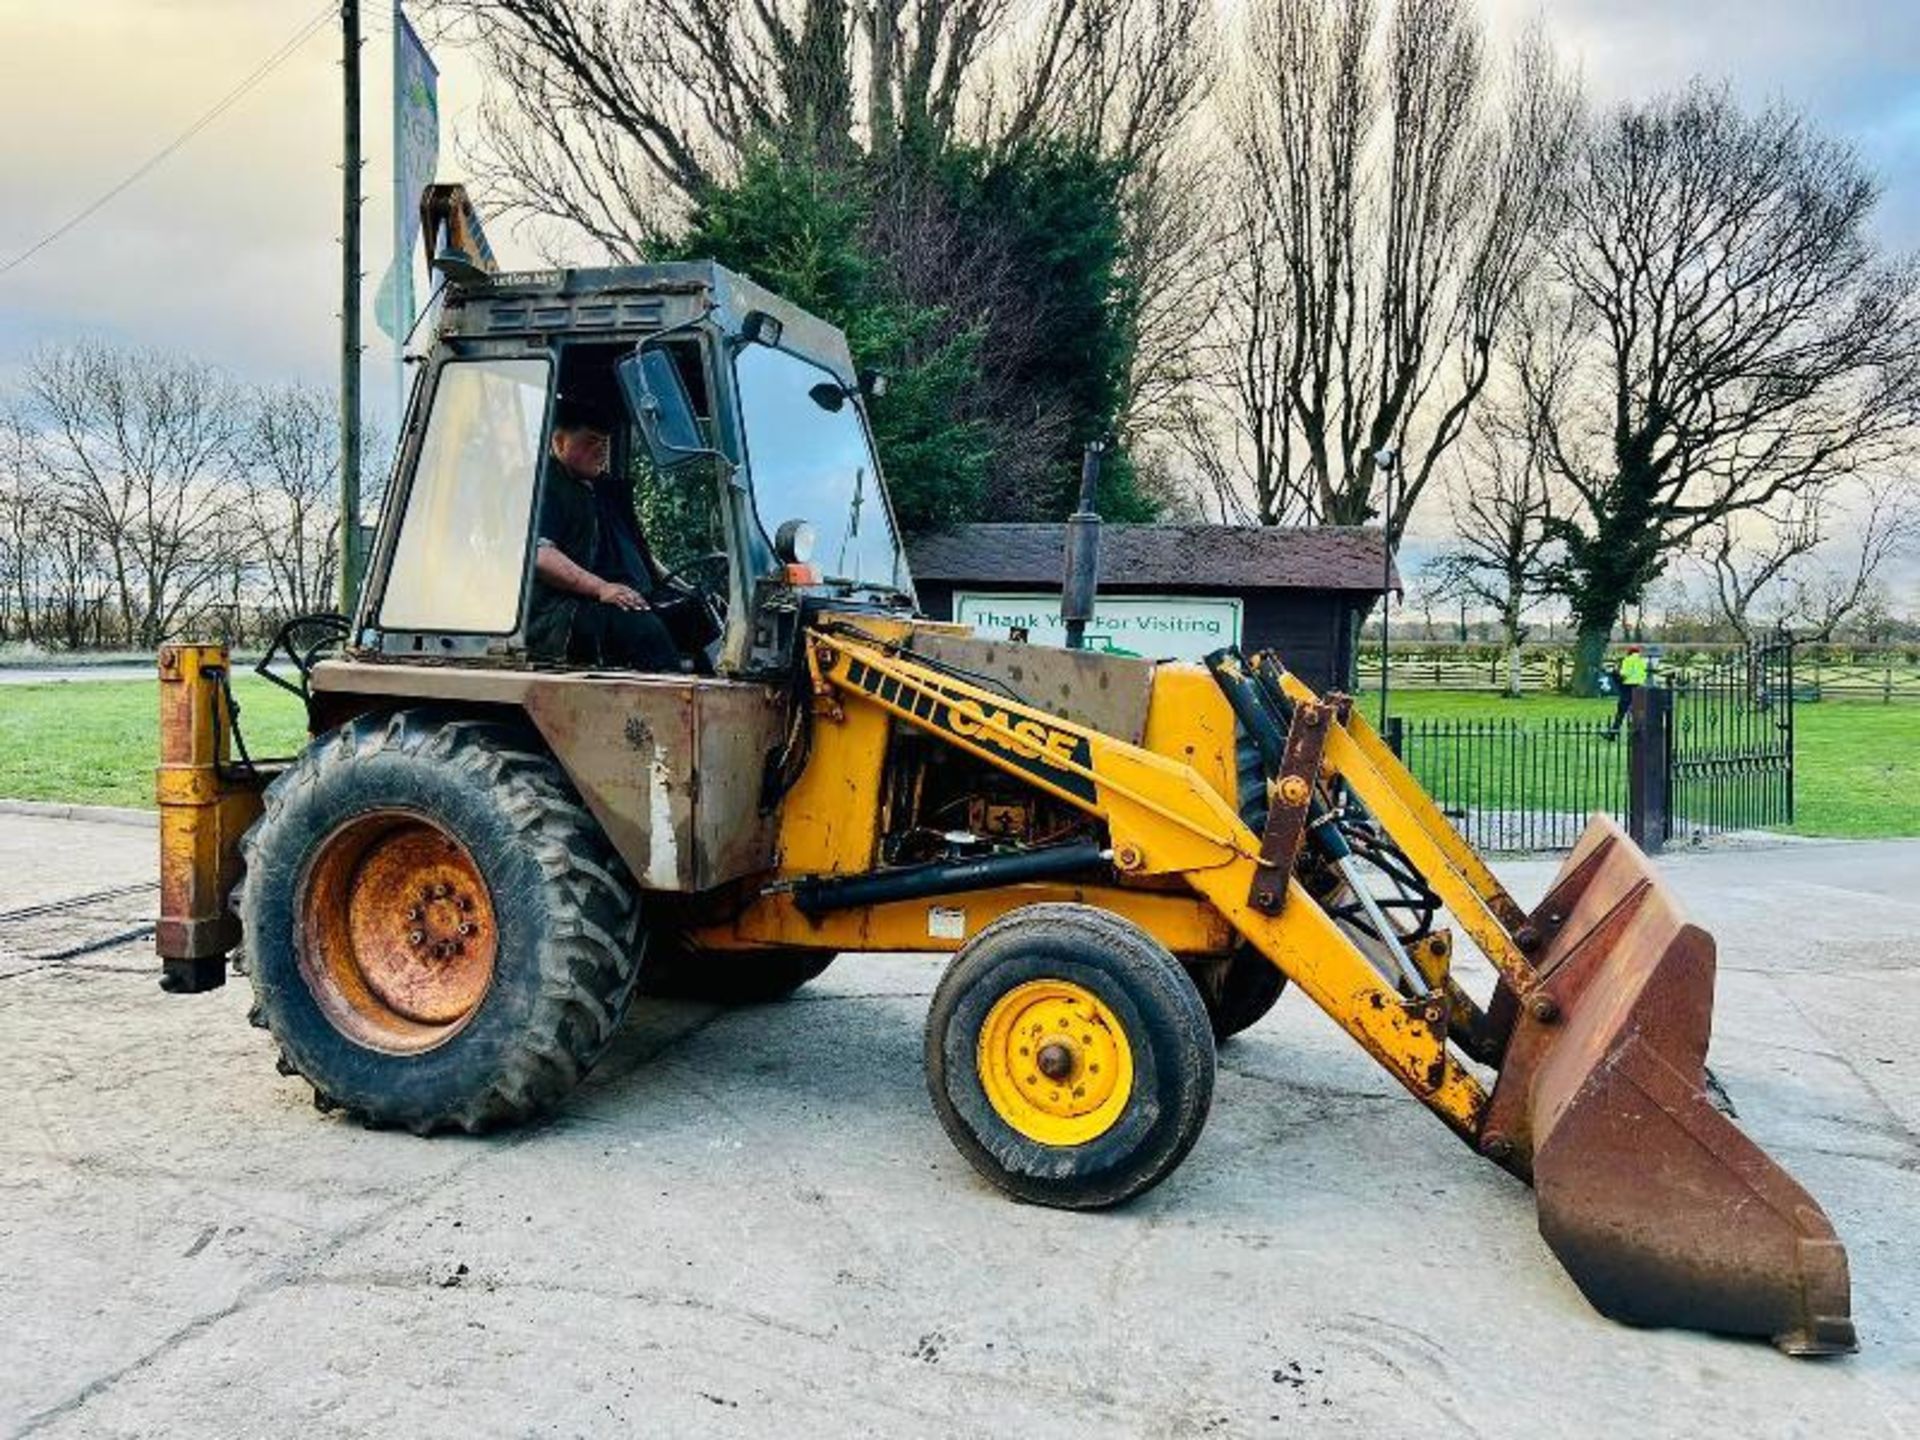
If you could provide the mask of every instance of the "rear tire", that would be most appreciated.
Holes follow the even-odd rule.
[[[1228,958],[1191,967],[1196,987],[1206,1010],[1217,1045],[1253,1026],[1271,1010],[1285,990],[1288,977],[1255,948],[1243,942]]]
[[[982,1176],[1020,1199],[1062,1208],[1091,1209],[1115,1205],[1149,1189],[1173,1171],[1198,1139],[1209,1110],[1215,1075],[1214,1046],[1205,1008],[1181,964],[1149,934],[1115,915],[1084,905],[1046,904],[1017,909],[984,929],[954,956],[935,993],[926,1029],[925,1060],[932,1103],[951,1140]]]
[[[704,951],[680,936],[657,935],[650,944],[637,984],[642,995],[730,1006],[765,1004],[785,999],[825,971],[836,957],[835,953],[791,948],[719,953]]]
[[[636,895],[628,873],[554,761],[529,733],[514,725],[409,710],[357,718],[316,741],[267,792],[264,815],[246,837],[243,945],[259,1015],[280,1046],[282,1070],[308,1079],[321,1109],[341,1108],[369,1124],[477,1132],[526,1120],[547,1110],[573,1089],[611,1040],[632,998],[638,964]]]

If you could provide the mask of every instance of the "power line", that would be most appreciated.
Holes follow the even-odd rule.
[[[311,19],[303,24],[296,33],[238,85],[170,142],[64,223],[0,267],[0,277],[8,274],[69,233],[153,170],[203,131],[254,88],[334,17],[337,11],[335,0],[329,2]]]

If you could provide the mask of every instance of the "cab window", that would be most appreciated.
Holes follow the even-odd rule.
[[[858,407],[830,372],[775,347],[746,345],[735,364],[755,505],[761,526],[770,537],[788,519],[809,520],[818,535],[813,561],[827,579],[892,588],[901,587],[903,570],[876,461]]]
[[[517,628],[551,365],[545,357],[454,361],[441,367],[377,622],[385,629],[505,635]]]
[[[627,448],[637,515],[657,560],[665,570],[674,571],[690,562],[728,548],[721,502],[723,478],[712,462],[704,460],[687,463],[662,472],[653,465],[636,434]],[[701,347],[697,341],[667,341],[661,347],[675,362],[706,444],[714,444],[713,423]],[[622,359],[632,353],[631,347],[622,347],[613,358]]]

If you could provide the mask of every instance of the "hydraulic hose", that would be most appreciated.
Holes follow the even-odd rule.
[[[1097,841],[1084,840],[965,860],[929,862],[860,876],[804,879],[793,886],[794,904],[805,915],[814,916],[835,910],[956,893],[1017,883],[1082,875],[1101,865],[1107,856]]]
[[[1352,847],[1317,790],[1309,799],[1306,838],[1320,857],[1338,869],[1392,959],[1392,970],[1380,970],[1382,978],[1411,995],[1425,995],[1431,987],[1413,964],[1359,872]],[[1268,692],[1278,690],[1267,676],[1258,681],[1249,676],[1241,653],[1230,647],[1210,653],[1204,661],[1240,723],[1258,748],[1269,782],[1283,766],[1287,742],[1280,719],[1291,721],[1290,704]]]

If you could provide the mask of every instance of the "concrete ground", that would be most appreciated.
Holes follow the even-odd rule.
[[[151,910],[153,831],[133,827],[0,815],[0,1086],[12,1123],[0,1131],[0,1432],[105,1435],[1090,1433],[1133,1435],[1908,1435],[1920,1434],[1920,1049],[1920,844],[1810,845],[1673,859],[1667,869],[1723,953],[1714,1065],[1749,1132],[1822,1199],[1851,1250],[1862,1353],[1839,1361],[1791,1362],[1762,1344],[1622,1328],[1591,1312],[1538,1238],[1529,1192],[1464,1150],[1297,996],[1226,1049],[1210,1128],[1181,1171],[1120,1213],[1076,1216],[1011,1204],[978,1180],[941,1134],[921,1085],[919,1031],[937,965],[903,957],[848,957],[793,1002],[749,1012],[657,1006],[637,1015],[585,1089],[548,1125],[484,1142],[369,1133],[312,1109],[305,1086],[275,1075],[268,1037],[245,1024],[245,983],[200,998],[163,997],[140,931]],[[1525,898],[1539,893],[1550,866],[1502,866]]]

